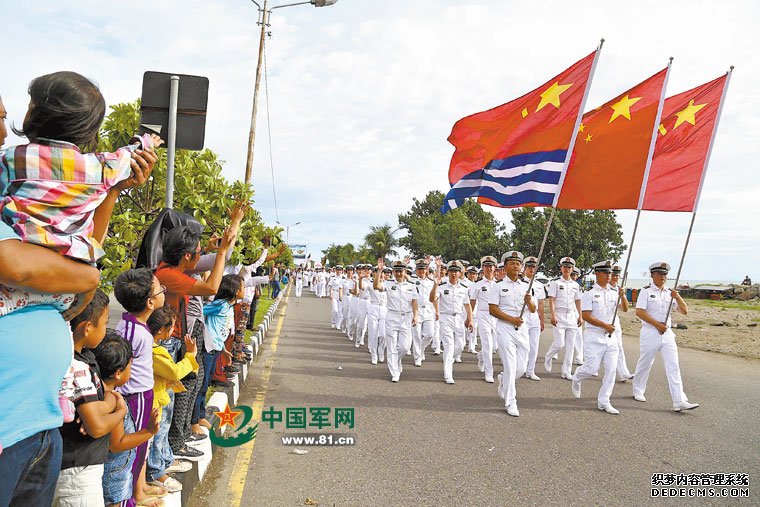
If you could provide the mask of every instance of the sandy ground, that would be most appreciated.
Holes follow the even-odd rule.
[[[725,308],[709,306],[702,301],[686,299],[689,309],[689,314],[685,316],[674,312],[673,325],[682,324],[687,326],[687,330],[675,330],[679,347],[687,347],[707,351],[718,352],[748,358],[760,358],[760,311],[749,308]],[[629,336],[637,336],[640,328],[640,321],[635,317],[632,307],[627,314],[623,314],[621,320],[624,333]],[[728,324],[721,326],[715,326],[716,322]],[[754,323],[758,325],[752,327],[747,326]],[[753,305],[758,306],[756,300]]]

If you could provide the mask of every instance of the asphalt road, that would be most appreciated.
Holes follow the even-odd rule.
[[[596,410],[597,380],[584,382],[582,399],[573,399],[569,383],[557,372],[545,374],[541,363],[536,369],[541,382],[519,379],[517,389],[520,418],[508,417],[494,385],[483,382],[474,354],[463,353],[463,364],[455,364],[455,386],[443,383],[441,357],[430,354],[421,369],[407,356],[401,382],[391,384],[386,364],[371,366],[366,348],[357,349],[341,333],[329,328],[330,303],[305,290],[303,298],[288,297],[277,314],[285,313],[276,351],[272,357],[270,340],[238,402],[253,405],[256,395],[265,407],[355,407],[355,429],[321,429],[355,437],[355,446],[305,447],[309,454],[297,455],[280,437],[303,433],[278,424],[272,429],[262,423],[249,463],[239,455],[244,448],[219,449],[210,472],[191,505],[298,506],[313,500],[322,506],[555,505],[630,505],[673,503],[692,505],[760,505],[760,486],[750,486],[750,498],[674,499],[651,498],[650,480],[653,473],[695,474],[747,473],[753,485],[760,479],[760,362],[681,348],[680,356],[685,392],[702,407],[685,413],[673,413],[661,360],[657,360],[650,377],[646,404],[633,401],[630,384],[616,384],[611,403],[622,412],[618,417]],[[638,354],[637,336],[624,337],[629,367],[633,370]],[[539,359],[549,347],[551,330],[542,335]],[[238,476],[230,480],[237,462]]]

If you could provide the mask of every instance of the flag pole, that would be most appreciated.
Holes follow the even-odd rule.
[[[717,114],[706,157],[696,198],[694,204],[694,209],[684,248],[682,254],[673,289],[677,290],[685,258],[686,252],[688,248],[692,231],[703,186],[705,177],[712,151],[728,87],[734,67],[732,65],[727,73],[726,81],[723,88]],[[672,303],[668,308],[664,323],[667,322],[672,311]]]
[[[637,207],[637,214],[631,241],[628,251],[624,270],[623,279],[619,289],[622,289],[627,279],[628,270],[640,217],[644,199],[654,152],[656,144],[662,112],[664,105],[669,75],[672,65],[673,57],[670,57],[667,67],[652,133],[649,150]],[[623,291],[618,290],[617,302],[610,325],[614,326]],[[612,333],[608,333],[608,337],[612,337]]]
[[[557,191],[552,204],[552,211],[548,220],[544,235],[537,259],[537,268],[530,280],[528,290],[530,294],[541,261],[551,225],[555,216],[557,203],[577,138],[579,126],[582,120],[583,114],[588,97],[591,85],[601,50],[606,39],[601,38],[594,57],[582,100],[580,104],[578,113],[562,169],[560,180],[557,187]],[[522,318],[527,303],[524,301],[518,318]]]

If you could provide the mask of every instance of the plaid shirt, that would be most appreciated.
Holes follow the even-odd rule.
[[[109,189],[131,175],[130,159],[136,145],[118,149],[115,153],[81,153],[78,147],[68,142],[40,139],[33,143],[12,147],[4,153],[0,152],[0,215],[3,221],[13,228],[23,241],[52,248],[63,255],[88,262],[94,262],[104,254],[102,247],[92,236],[94,228],[93,216],[96,209],[104,200]],[[151,138],[146,135],[140,138],[146,148],[152,147]]]

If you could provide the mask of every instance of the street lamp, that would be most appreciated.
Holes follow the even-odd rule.
[[[290,245],[289,244],[289,229],[290,227],[294,227],[300,224],[301,223],[300,221],[289,225],[286,225],[278,221],[276,221],[277,224],[282,226],[285,227],[286,231],[286,244]],[[331,1],[329,0],[324,0],[327,1]],[[338,0],[333,0],[336,1]]]
[[[259,15],[259,20],[257,24],[261,25],[260,41],[257,66],[256,71],[255,83],[251,121],[248,144],[247,159],[245,174],[245,183],[250,183],[252,174],[253,152],[258,101],[263,54],[265,39],[266,28],[270,26],[269,19],[273,10],[288,7],[307,4],[313,5],[316,7],[324,7],[333,5],[339,0],[311,0],[279,5],[267,9],[268,0],[263,0],[263,6],[259,4],[256,0],[250,0],[257,6]]]

